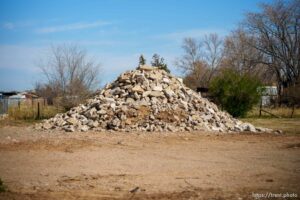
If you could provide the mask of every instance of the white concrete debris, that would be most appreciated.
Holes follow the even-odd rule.
[[[272,130],[259,127],[255,127],[251,124],[242,122],[234,118],[226,112],[220,111],[216,105],[185,86],[181,79],[177,78],[166,72],[155,67],[143,65],[135,70],[126,72],[120,75],[117,80],[112,83],[105,86],[98,95],[93,98],[88,100],[87,103],[78,106],[63,114],[58,114],[54,117],[36,125],[36,128],[45,129],[60,129],[71,132],[75,131],[102,130],[129,131],[170,131],[174,132],[179,131],[186,131],[201,130],[227,132],[231,131],[236,132],[240,131],[261,132],[269,132]]]

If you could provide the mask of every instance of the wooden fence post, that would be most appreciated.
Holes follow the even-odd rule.
[[[38,110],[37,115],[37,119],[40,119],[40,103],[38,101],[37,106]]]
[[[259,117],[261,117],[262,111],[262,97],[261,95],[260,108],[259,113]]]

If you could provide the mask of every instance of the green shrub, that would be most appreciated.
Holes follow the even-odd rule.
[[[231,69],[227,69],[222,72],[220,76],[215,77],[212,81],[210,85],[210,90],[213,97],[216,103],[220,105],[222,108],[229,112],[232,116],[237,117],[243,117],[246,115],[247,111],[251,110],[253,106],[259,102],[260,97],[260,93],[257,89],[261,86],[259,81],[255,78],[249,75],[245,74],[241,75],[237,72]]]
[[[0,178],[0,193],[3,192],[4,192],[8,189],[7,188],[4,184],[2,180]]]

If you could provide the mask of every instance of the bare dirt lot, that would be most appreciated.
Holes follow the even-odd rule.
[[[275,194],[293,194],[300,195],[300,136],[294,135],[248,134],[229,134],[223,135],[199,132],[187,133],[112,133],[108,132],[102,133],[91,132],[85,133],[39,132],[27,126],[21,127],[4,126],[0,130],[0,177],[9,190],[0,194],[0,199],[158,199],[254,199],[255,195],[268,193]]]

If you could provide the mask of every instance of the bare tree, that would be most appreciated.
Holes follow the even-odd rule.
[[[206,63],[201,61],[198,61],[194,63],[194,69],[185,74],[184,80],[183,80],[185,85],[194,90],[196,90],[198,86],[199,87],[207,87],[208,79],[207,75],[209,71],[209,68]]]
[[[272,68],[277,78],[279,91],[283,85],[283,87],[294,86],[299,79],[300,63],[300,0],[294,0],[286,1],[282,0],[278,0],[270,4],[261,4],[261,12],[257,13],[248,13],[247,17],[244,23],[244,27],[248,34],[255,38],[257,42],[249,44],[264,54],[265,58],[264,63],[265,64]]]
[[[219,67],[223,57],[223,41],[218,35],[214,33],[214,34],[207,35],[201,40],[197,40],[193,38],[186,38],[184,39],[182,47],[184,51],[184,55],[174,63],[184,73],[185,77],[184,82],[190,87],[194,89],[198,87],[208,87],[210,81],[213,76],[216,72]]]
[[[51,52],[49,56],[40,62],[39,66],[43,74],[46,78],[46,82],[37,84],[37,92],[49,98],[54,98],[59,99],[62,106],[68,109],[74,106],[84,100],[95,88],[98,82],[99,64],[96,64],[95,62],[88,58],[86,52],[75,45],[62,45],[60,46],[54,46],[51,48]]]
[[[183,41],[182,48],[184,51],[184,55],[179,59],[175,62],[175,64],[184,74],[192,72],[197,66],[197,64],[201,59],[201,47],[200,42],[193,38],[185,38]]]
[[[226,37],[224,45],[224,57],[222,63],[222,67],[232,68],[241,74],[247,73],[260,79],[262,82],[270,84],[274,81],[274,75],[273,71],[267,66],[269,65],[264,64],[266,59],[263,53],[257,49],[252,46],[256,43],[256,39],[250,36],[245,32],[241,29],[236,29],[238,30],[233,31],[230,35]]]
[[[199,41],[194,38],[185,38],[183,41],[182,48],[184,51],[184,53],[182,57],[176,60],[175,65],[181,70],[184,75],[184,83],[189,87],[194,90],[196,91],[197,87],[202,87],[207,85],[207,78],[205,77],[208,73],[208,68],[207,63],[203,61],[202,56],[203,58],[203,54],[201,51],[201,46],[202,48],[200,41]]]
[[[207,75],[208,79],[207,81],[210,82],[211,79],[216,72],[220,65],[223,58],[223,41],[216,33],[212,33],[208,35],[205,35],[203,42],[204,54],[204,61],[206,62],[210,69],[208,72],[210,73]]]

